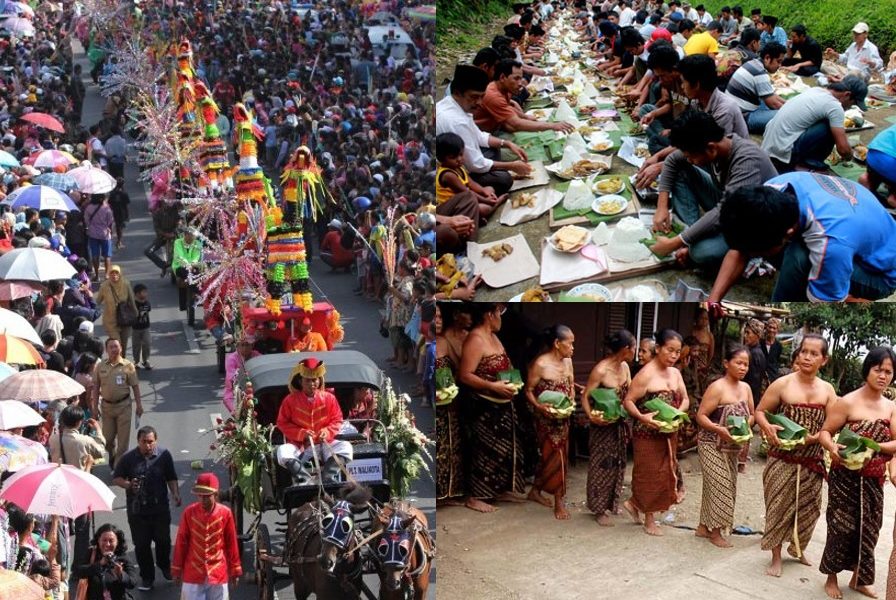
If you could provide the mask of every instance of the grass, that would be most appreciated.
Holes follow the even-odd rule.
[[[511,14],[509,3],[498,0],[440,0],[438,4],[438,15],[436,37],[436,42],[440,52],[444,49],[461,50],[468,52],[475,52],[484,39],[489,40],[495,35],[502,33],[500,27],[496,26],[496,21],[505,21]]]

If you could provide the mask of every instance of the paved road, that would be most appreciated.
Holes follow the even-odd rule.
[[[190,490],[198,472],[190,469],[190,462],[202,459],[207,468],[214,468],[225,486],[227,479],[220,465],[214,465],[209,449],[211,438],[205,431],[210,427],[212,415],[224,409],[220,401],[223,379],[217,372],[213,340],[207,331],[195,331],[185,326],[185,320],[178,310],[176,289],[165,279],[159,279],[159,270],[142,255],[142,250],[153,240],[153,230],[142,183],[137,180],[137,166],[130,163],[126,170],[126,187],[131,197],[130,220],[124,238],[125,248],[117,252],[113,260],[132,284],[143,282],[148,286],[152,305],[151,319],[153,372],[140,371],[142,397],[145,411],[140,423],[154,425],[159,432],[159,444],[172,452],[181,483],[181,493],[185,503],[193,500]],[[360,350],[382,366],[392,353],[387,341],[378,335],[379,306],[353,295],[354,276],[332,273],[318,261],[311,266],[316,298],[326,297],[341,312],[346,334],[340,348]],[[417,506],[426,512],[430,525],[435,523],[434,482],[425,477],[414,486],[412,493]],[[100,120],[104,100],[88,77],[83,122],[88,126]],[[97,514],[97,524],[112,522],[128,532],[123,489],[114,488],[117,494],[114,514]],[[173,584],[164,581],[159,574],[154,591],[146,593],[134,591],[135,598],[166,600],[179,596]],[[418,425],[425,433],[434,430],[433,410],[414,407]],[[386,370],[398,390],[410,390],[415,383],[413,376]],[[246,600],[257,597],[257,589],[252,583],[242,583],[231,597],[235,600]],[[290,581],[285,577],[277,581],[277,595],[282,600],[294,599]],[[252,544],[247,544],[243,564],[247,571],[252,569]],[[107,467],[98,467],[94,473],[109,484],[112,476]],[[175,535],[180,509],[173,512],[172,539]],[[282,535],[275,535],[273,542],[275,549],[282,543]],[[275,515],[267,514],[264,522],[273,525]],[[89,67],[82,53],[80,59],[87,74]],[[429,596],[435,598],[434,585]]]

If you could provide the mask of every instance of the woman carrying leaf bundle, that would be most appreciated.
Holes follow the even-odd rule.
[[[619,409],[631,383],[631,377],[628,362],[634,359],[636,338],[628,330],[621,330],[610,336],[605,344],[611,354],[599,362],[592,370],[581,398],[581,405],[591,424],[589,435],[589,465],[587,479],[587,508],[595,514],[599,526],[613,526],[609,514],[615,514],[619,509],[627,459],[627,448],[630,437],[629,425],[623,414],[607,414],[625,411]],[[607,408],[602,411],[598,408],[597,398],[607,397]]]
[[[843,598],[837,579],[838,572],[845,570],[854,571],[848,587],[865,595],[876,597],[871,585],[875,582],[875,549],[883,519],[884,501],[884,485],[887,474],[887,466],[896,451],[896,405],[881,394],[893,382],[896,359],[893,350],[887,347],[879,347],[870,351],[863,362],[862,373],[865,382],[862,387],[846,395],[830,408],[818,441],[830,453],[831,465],[828,483],[827,536],[819,571],[827,575],[825,590],[830,598]],[[831,437],[841,430],[854,432],[857,449],[864,450],[870,438],[880,450],[871,453],[860,468],[853,470],[845,463],[840,452],[848,453],[844,432],[840,433],[836,443]]]
[[[558,418],[538,399],[545,391],[555,391],[563,394],[571,401],[575,396],[575,390],[572,357],[574,349],[574,333],[565,325],[554,325],[544,332],[544,346],[546,350],[536,357],[528,371],[525,393],[534,417],[535,429],[540,455],[534,482],[528,495],[528,499],[549,507],[553,504],[555,519],[568,520],[570,516],[565,506],[568,444],[569,440],[569,418]],[[553,501],[543,496],[542,491],[554,496]]]
[[[766,571],[767,575],[780,577],[782,572],[781,549],[784,541],[789,541],[788,553],[805,565],[812,565],[803,553],[810,540],[820,514],[822,485],[824,477],[822,449],[818,444],[818,434],[825,420],[827,410],[836,402],[836,394],[832,386],[818,377],[818,372],[828,359],[828,344],[826,338],[810,332],[804,336],[798,348],[794,364],[795,371],[774,381],[765,392],[755,414],[756,422],[769,445],[768,458],[763,475],[763,484],[766,510],[765,527],[761,548],[772,552],[772,560]],[[794,447],[782,447],[782,441],[777,434],[785,429],[780,425],[770,423],[767,413],[774,415],[780,414],[806,430],[804,441]]]
[[[483,500],[524,502],[520,441],[518,430],[518,417],[513,401],[520,387],[508,380],[502,380],[501,374],[514,370],[509,358],[496,333],[501,330],[502,316],[506,310],[505,304],[478,303],[472,331],[464,341],[459,369],[459,383],[465,386],[468,396],[466,410],[469,416],[470,432],[469,444],[470,468],[468,479],[468,491],[471,497]]]
[[[678,411],[687,411],[689,402],[685,385],[680,373],[674,366],[680,356],[682,345],[682,336],[674,330],[665,329],[655,334],[656,354],[652,361],[643,367],[634,379],[624,401],[625,410],[635,419],[633,431],[634,464],[632,478],[632,497],[623,504],[635,523],[642,523],[640,513],[644,513],[643,525],[646,533],[655,536],[664,535],[653,518],[655,513],[665,511],[678,500],[678,469],[676,457],[677,447],[677,431],[663,432],[667,423],[653,418],[659,414],[643,406],[648,401],[658,399]]]
[[[749,443],[749,439],[737,441],[730,426],[739,421],[748,430],[752,427],[754,406],[751,387],[743,381],[749,366],[750,354],[744,346],[732,345],[726,351],[723,363],[726,375],[709,385],[704,394],[697,415],[697,422],[701,429],[698,435],[698,448],[703,480],[700,520],[695,536],[706,538],[717,547],[730,548],[731,544],[722,536],[733,527],[737,484],[737,462],[742,446]]]

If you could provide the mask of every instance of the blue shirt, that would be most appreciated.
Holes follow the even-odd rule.
[[[859,264],[867,271],[879,274],[891,288],[896,288],[896,227],[896,223],[870,191],[850,180],[805,172],[796,172],[778,176],[767,181],[766,185],[788,185],[794,190],[799,204],[799,230],[808,249],[811,266],[807,294],[811,301],[835,302],[844,300],[848,296],[854,264]]]
[[[138,448],[134,448],[125,453],[115,464],[113,477],[121,477],[129,480],[138,477],[142,477],[142,483],[137,492],[127,489],[127,515],[155,515],[169,512],[167,481],[177,481],[177,475],[174,466],[173,459],[169,451],[157,445],[153,454],[146,458]]]
[[[892,157],[896,157],[896,125],[893,125],[876,135],[867,146],[869,150],[876,150]],[[887,177],[890,179],[893,177]]]
[[[765,31],[761,32],[760,43],[760,50],[769,42],[772,41],[778,42],[786,48],[788,38],[786,32],[780,27],[775,26],[772,35]]]

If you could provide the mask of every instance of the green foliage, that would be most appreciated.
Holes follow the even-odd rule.
[[[475,53],[482,45],[481,39],[491,40],[492,36],[502,33],[501,28],[494,23],[498,20],[504,21],[511,15],[510,4],[499,0],[440,0],[437,4],[438,16],[436,26],[436,46],[440,51],[447,48],[460,49],[468,53]]]
[[[405,498],[411,493],[411,483],[425,473],[431,475],[428,463],[432,461],[428,448],[433,442],[417,429],[412,415],[408,408],[409,398],[406,394],[398,395],[393,390],[391,380],[387,378],[383,388],[378,395],[377,410],[378,418],[385,428],[385,432],[378,427],[375,434],[376,440],[387,444],[386,472],[392,489],[392,497]]]
[[[763,12],[779,18],[779,26],[789,32],[790,27],[797,24],[804,24],[812,37],[816,39],[823,48],[832,47],[842,53],[852,41],[851,29],[859,20],[868,23],[870,28],[869,38],[880,50],[886,64],[886,54],[896,49],[896,0],[880,0],[876,2],[858,2],[822,0],[778,0],[773,3],[758,2],[741,4],[747,16],[751,7],[761,7]],[[732,4],[723,0],[710,0],[703,3],[713,15],[718,15],[721,6]]]
[[[862,383],[860,371],[859,351],[883,344],[891,345],[896,338],[896,304],[888,303],[854,304],[847,306],[831,304],[792,303],[790,307],[793,321],[797,326],[807,325],[813,331],[825,331],[831,344],[830,349],[830,360],[822,372],[822,376],[833,384],[840,394],[858,388]]]

